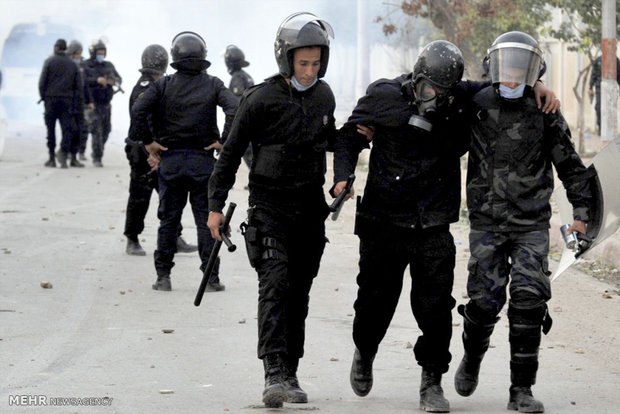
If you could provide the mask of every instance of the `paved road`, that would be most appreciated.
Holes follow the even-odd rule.
[[[155,197],[142,238],[147,257],[125,256],[123,230],[129,169],[124,158],[121,133],[113,133],[104,158],[105,168],[45,169],[44,130],[38,126],[11,126],[0,168],[0,413],[228,413],[266,412],[260,401],[263,383],[261,362],[256,359],[256,276],[247,263],[240,233],[232,235],[240,250],[232,254],[223,252],[222,275],[227,291],[207,294],[200,308],[192,306],[200,275],[197,255],[178,255],[172,276],[173,292],[154,292],[150,286],[154,279],[152,256],[156,240]],[[313,290],[307,327],[306,355],[300,366],[300,380],[311,401],[305,406],[286,405],[280,412],[315,410],[324,413],[417,413],[420,369],[416,364],[410,348],[419,333],[407,304],[407,281],[399,307],[375,362],[375,385],[369,397],[355,397],[347,382],[353,349],[351,336],[352,306],[356,293],[357,239],[352,233],[353,203],[346,205],[338,222],[327,221],[329,243]],[[545,403],[548,413],[620,413],[620,296],[613,288],[577,271],[570,271],[554,284],[553,312],[554,328],[542,341],[539,382],[534,388],[534,394]],[[443,382],[454,413],[505,413],[509,380],[507,318],[503,315],[492,338],[492,348],[484,361],[479,388],[469,399],[458,396],[452,385],[454,371],[462,354],[460,317],[455,313],[455,339],[451,347],[455,362]],[[458,257],[454,295],[459,303],[464,303],[467,253],[467,224],[453,225]],[[246,179],[242,173],[230,197],[240,205],[232,225],[237,228],[244,215],[247,195],[242,188]],[[188,209],[183,221],[187,240],[195,239],[195,226]],[[92,398],[91,405],[51,406],[72,401],[51,398]],[[39,285],[45,281],[53,284],[53,289],[44,289]],[[37,408],[16,403],[47,403]],[[613,298],[602,298],[607,289]]]

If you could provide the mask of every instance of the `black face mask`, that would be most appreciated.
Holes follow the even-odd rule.
[[[437,87],[426,80],[421,80],[415,84],[414,88],[416,98],[414,103],[419,113],[411,116],[408,123],[413,126],[428,132],[432,131],[433,121],[437,116],[437,113],[448,106],[452,102],[452,97],[448,95],[447,89]]]

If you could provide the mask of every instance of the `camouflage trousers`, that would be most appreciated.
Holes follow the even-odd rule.
[[[525,232],[497,232],[481,231],[471,229],[469,238],[471,255],[468,265],[469,275],[467,285],[469,298],[489,317],[498,316],[507,299],[507,289],[509,285],[510,301],[512,306],[523,309],[533,309],[545,304],[551,297],[551,292],[548,265],[549,241],[549,229]]]

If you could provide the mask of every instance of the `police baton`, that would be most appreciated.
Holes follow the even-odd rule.
[[[349,194],[351,190],[356,177],[352,173],[348,178],[345,187],[341,193],[337,197],[329,208],[332,213],[331,220],[336,221],[344,204],[344,198]]]
[[[236,249],[236,245],[234,245],[227,234],[226,234],[233,214],[237,204],[231,202],[225,215],[225,219],[220,228],[220,233],[223,241],[216,240],[211,252],[206,268],[203,274],[203,277],[194,301],[194,304],[197,308],[201,303],[205,290],[209,281],[221,247],[222,243],[226,244],[229,252],[234,252]]]

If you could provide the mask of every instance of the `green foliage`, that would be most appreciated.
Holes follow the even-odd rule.
[[[568,49],[586,54],[589,58],[591,62],[598,53],[602,36],[601,20],[602,14],[602,0],[550,0],[548,3],[552,6],[561,9],[564,13],[565,19],[557,30],[552,29],[548,24],[544,32],[555,38],[569,43]],[[616,17],[617,27],[616,32],[620,31],[620,11],[616,10]]]
[[[537,38],[543,23],[550,19],[550,11],[545,7],[548,2],[541,0],[404,0],[399,5],[395,4],[388,5],[387,17],[378,19],[384,22],[384,32],[388,37],[398,31],[400,25],[394,24],[392,19],[395,7],[399,7],[401,13],[407,16],[426,18],[441,32],[444,38],[456,44],[463,52],[466,59],[470,64],[477,61],[477,67],[496,37],[507,31],[517,30],[525,32]]]

